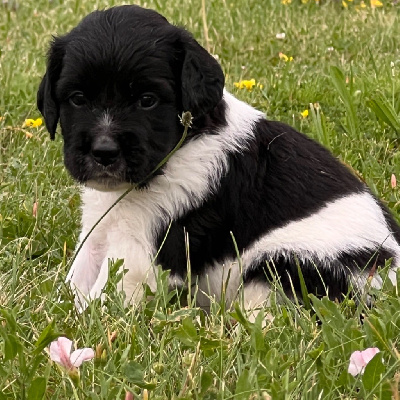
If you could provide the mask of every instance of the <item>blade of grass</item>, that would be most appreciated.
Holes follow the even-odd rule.
[[[348,133],[353,137],[358,137],[359,129],[359,123],[354,104],[353,100],[349,91],[346,86],[345,78],[343,72],[339,68],[335,66],[330,66],[330,75],[332,82],[336,89],[346,109],[347,113],[346,117]]]
[[[377,94],[377,97],[367,100],[366,104],[379,120],[385,123],[391,127],[398,135],[400,132],[400,119],[392,105],[382,94]]]

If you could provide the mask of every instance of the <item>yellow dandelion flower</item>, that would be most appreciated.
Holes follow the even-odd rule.
[[[33,119],[26,119],[23,125],[23,127],[38,127],[42,125],[43,123],[42,119],[40,118],[39,118],[35,120]]]
[[[285,5],[291,4],[292,0],[281,0],[281,2],[284,6]]]
[[[308,109],[304,110],[304,111],[300,113],[303,118],[303,119],[308,118],[306,117],[310,114],[309,113]]]
[[[293,61],[293,57],[291,55],[290,57],[281,52],[279,54],[279,58],[284,61],[286,62],[290,62]]]
[[[32,127],[32,126],[34,122],[34,120],[32,119],[25,119],[23,126],[24,127]]]
[[[371,8],[383,7],[383,3],[379,0],[370,0]]]
[[[43,123],[42,119],[40,118],[39,118],[35,120],[33,124],[33,127],[38,127],[42,125]]]
[[[238,82],[234,82],[234,86],[240,89],[244,89],[244,88],[248,90],[249,91],[253,90],[252,89],[256,84],[255,79],[250,79],[252,80],[242,80]]]
[[[343,0],[342,0],[342,4],[344,8],[348,8],[348,4]]]

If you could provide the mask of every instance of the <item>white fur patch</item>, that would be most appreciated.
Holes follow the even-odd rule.
[[[222,264],[217,264],[207,268],[204,274],[199,278],[198,283],[199,291],[196,298],[197,304],[201,307],[208,308],[211,299],[220,302],[223,296],[228,307],[235,301],[240,300],[240,291],[243,286],[241,266],[237,260],[226,261]],[[270,292],[268,288],[265,284],[261,283],[250,283],[245,285],[243,289],[243,296],[244,308],[251,309],[259,306],[267,300]]]
[[[254,322],[259,311],[260,307],[269,306],[271,290],[264,282],[250,282],[243,286],[242,277],[242,268],[240,264],[237,260],[227,260],[222,264],[216,264],[206,270],[198,280],[198,291],[196,297],[196,304],[204,309],[208,310],[213,301],[219,302],[224,298],[227,307],[232,307],[233,303],[237,301],[242,304],[244,309],[248,312],[247,316],[251,322]],[[271,316],[268,314],[263,317],[271,321]]]
[[[208,308],[212,300],[219,302],[224,295],[227,305],[229,305],[236,300],[241,284],[241,274],[239,262],[236,260],[230,259],[221,264],[217,263],[207,268],[204,272],[198,279],[198,286],[199,290],[196,297],[196,301],[199,306],[204,308]]]
[[[263,260],[267,254],[272,258],[277,255],[287,252],[288,256],[294,253],[301,259],[306,258],[317,259],[323,261],[329,266],[329,262],[344,252],[355,253],[360,250],[376,249],[380,247],[390,250],[396,254],[394,265],[400,262],[400,247],[389,230],[382,212],[375,200],[368,192],[352,194],[326,204],[322,209],[310,216],[287,224],[270,232],[261,238],[245,251],[242,257],[244,268],[253,262]]]
[[[269,301],[270,289],[262,282],[251,282],[244,287],[244,291],[243,296],[244,303],[243,308],[247,310],[253,310],[257,308],[261,305],[269,305]]]
[[[161,229],[166,228],[173,219],[178,218],[189,210],[199,206],[206,200],[208,196],[217,190],[221,179],[228,169],[227,154],[242,151],[253,137],[253,126],[263,117],[262,113],[235,98],[227,92],[223,94],[227,105],[226,114],[227,126],[220,129],[218,134],[209,135],[205,133],[190,141],[177,151],[167,164],[163,174],[154,178],[147,189],[130,192],[124,199],[119,202],[94,230],[81,249],[83,256],[78,254],[67,277],[76,291],[92,298],[97,297],[105,282],[107,259],[124,259],[124,268],[128,270],[122,284],[128,300],[137,298],[142,294],[141,285],[146,281],[154,290],[155,282],[152,260],[157,250],[155,246],[155,235]],[[91,228],[124,191],[105,192],[84,188],[82,195],[83,208],[81,241]],[[92,259],[102,258],[101,266],[93,262],[87,255],[92,254],[95,248],[108,249],[101,257],[97,254]]]
[[[108,128],[112,125],[112,121],[113,121],[112,117],[107,110],[103,113],[103,117],[101,121],[101,125],[104,127]]]

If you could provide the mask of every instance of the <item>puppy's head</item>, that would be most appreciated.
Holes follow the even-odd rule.
[[[157,12],[134,6],[122,6],[103,11],[97,11],[84,18],[80,24],[65,36],[55,38],[49,50],[47,70],[39,88],[37,102],[51,136],[53,139],[59,119],[64,141],[65,164],[73,177],[80,182],[105,190],[142,181],[173,148],[182,136],[183,128],[179,122],[179,115],[184,111],[190,111],[195,119],[200,120],[214,109],[222,99],[224,79],[220,66],[186,31],[170,24]]]

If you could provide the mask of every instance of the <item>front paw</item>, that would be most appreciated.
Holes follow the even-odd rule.
[[[104,246],[94,244],[89,238],[82,245],[78,245],[74,260],[66,279],[75,295],[75,303],[78,308],[86,308],[87,304],[86,303],[87,298],[95,298],[99,297],[102,289],[107,281],[108,275],[108,267],[107,260],[105,260],[105,251]]]

